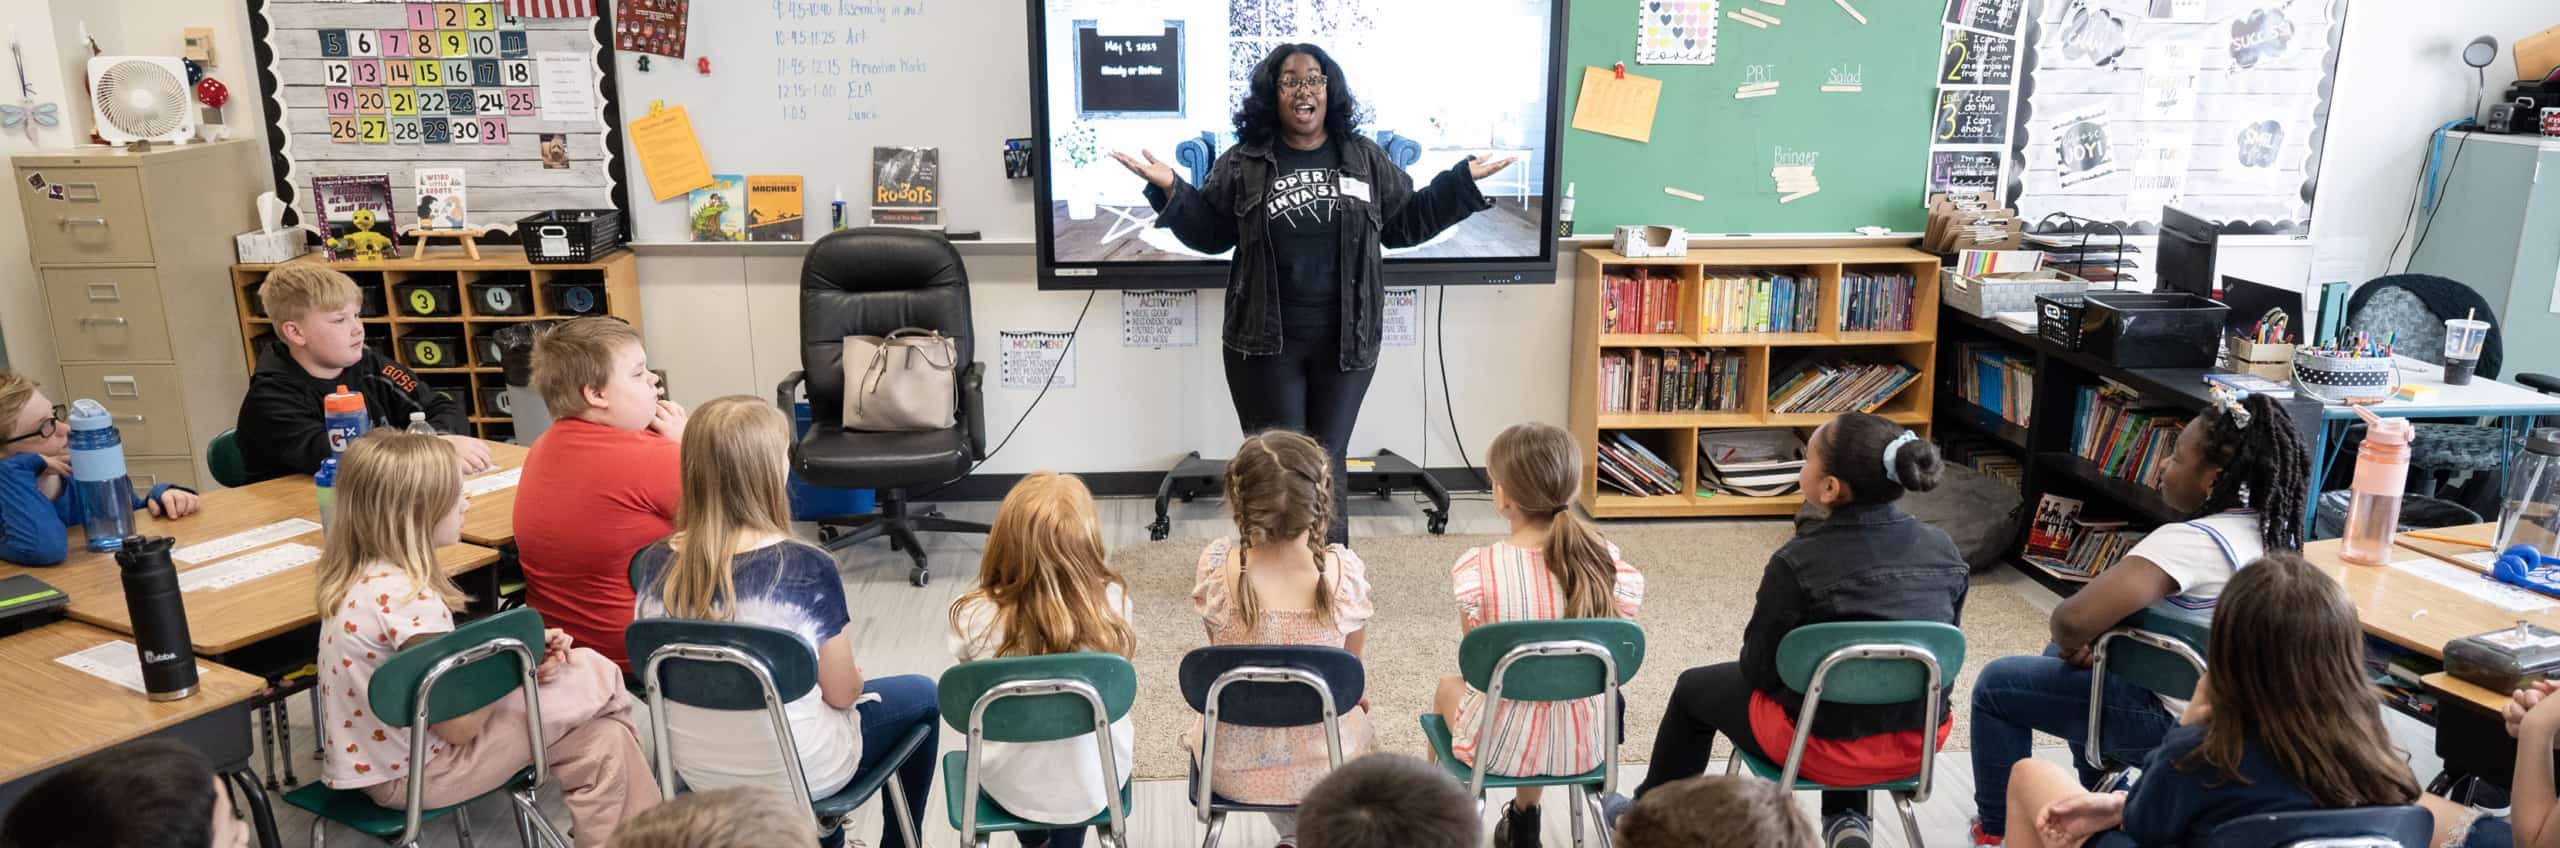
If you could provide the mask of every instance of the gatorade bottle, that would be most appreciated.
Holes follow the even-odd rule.
[[[314,475],[316,491],[316,500],[322,524],[325,528],[329,524],[332,513],[334,478],[337,470],[338,459],[335,455],[324,459],[321,465]]]
[[[336,386],[336,391],[324,397],[324,420],[332,455],[342,453],[353,440],[363,435],[370,427],[365,401],[361,394],[349,390],[344,384]]]
[[[71,404],[69,444],[74,486],[81,500],[88,551],[107,552],[119,550],[125,537],[134,534],[133,496],[120,435],[109,412],[94,399],[80,399]]]
[[[2363,565],[2382,565],[2391,561],[2392,541],[2402,504],[2402,497],[2411,453],[2412,425],[2404,419],[2382,419],[2360,406],[2355,411],[2367,422],[2367,431],[2359,452],[2351,488],[2352,495],[2341,550],[2342,560]]]

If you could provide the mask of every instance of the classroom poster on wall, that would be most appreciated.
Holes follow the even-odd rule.
[[[2079,0],[2036,0],[2021,29],[2022,95],[2016,106],[2008,197],[2027,221],[2058,212],[2146,229],[2169,204],[2242,233],[2299,233],[2307,230],[2346,0],[2174,0],[2129,4]]]
[[[1938,91],[1923,195],[1993,191],[2007,182],[2020,62],[2017,34],[2024,15],[2024,0],[1948,0],[1942,31],[1940,58],[1935,81]]]
[[[1638,16],[1636,61],[1645,64],[1676,64],[1711,65],[1715,62],[1719,7],[1719,0],[1647,0],[1636,6]]]
[[[1196,290],[1124,290],[1121,295],[1123,348],[1163,349],[1196,347],[1198,343],[1198,299]]]
[[[1390,347],[1412,347],[1419,344],[1420,308],[1421,288],[1389,288],[1384,291],[1383,332],[1383,345]]]
[[[1057,388],[1073,388],[1075,380],[1073,348],[1075,333],[1047,331],[1000,331],[1000,387],[1007,389],[1039,390],[1045,385]]]

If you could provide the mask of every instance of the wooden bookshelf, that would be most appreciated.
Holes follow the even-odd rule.
[[[479,341],[485,336],[518,323],[607,315],[621,318],[637,329],[642,326],[635,257],[629,250],[614,252],[594,262],[565,264],[529,263],[519,247],[483,246],[478,260],[440,250],[434,256],[369,262],[328,263],[318,254],[307,254],[288,263],[324,263],[356,280],[359,286],[382,295],[385,315],[366,311],[367,344],[454,396],[468,411],[476,436],[500,441],[513,435],[512,418],[486,401],[492,390],[504,390],[503,368],[496,361],[484,361]],[[259,352],[273,332],[271,320],[258,314],[251,290],[280,264],[234,264],[230,275],[247,368],[254,373]],[[528,315],[488,314],[472,286],[485,282],[522,282],[531,301]],[[452,284],[458,308],[449,315],[421,315],[402,294],[402,286],[414,283]],[[410,340],[438,336],[456,339],[455,359],[424,362],[408,349]],[[603,293],[594,310],[573,314],[564,310],[558,299],[561,287],[598,286]]]
[[[1585,501],[1597,518],[1647,518],[1790,515],[1803,504],[1800,496],[1753,497],[1700,493],[1697,448],[1700,430],[1786,427],[1808,435],[1834,413],[1774,413],[1767,409],[1773,359],[1815,354],[1805,348],[1841,349],[1867,359],[1902,361],[1920,370],[1919,376],[1874,412],[1927,434],[1934,409],[1939,268],[1938,257],[1909,248],[1860,246],[1726,249],[1694,249],[1684,257],[1629,259],[1606,248],[1584,249],[1577,258],[1571,396],[1568,402],[1570,428],[1583,448]],[[1605,351],[1718,348],[1743,356],[1740,409],[1714,411],[1616,412],[1602,410],[1600,367]],[[1806,333],[1702,333],[1705,280],[1727,272],[1766,270],[1817,280],[1816,328]],[[1604,280],[1638,266],[1678,279],[1676,333],[1603,333]],[[1897,332],[1844,332],[1841,305],[1843,277],[1856,272],[1909,274],[1915,282],[1911,329]],[[1639,497],[1600,485],[1599,444],[1605,432],[1631,431],[1680,473],[1681,493]]]

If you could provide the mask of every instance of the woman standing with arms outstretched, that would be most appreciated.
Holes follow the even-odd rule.
[[[1233,117],[1239,141],[1221,155],[1196,190],[1150,152],[1112,156],[1150,184],[1146,195],[1158,213],[1155,226],[1169,228],[1187,246],[1211,255],[1233,249],[1223,332],[1225,375],[1244,433],[1277,428],[1308,433],[1331,452],[1335,512],[1329,542],[1347,544],[1345,453],[1382,344],[1383,249],[1419,245],[1489,205],[1474,183],[1511,165],[1514,159],[1461,161],[1418,190],[1378,143],[1358,132],[1355,101],[1337,62],[1314,44],[1280,45],[1255,68],[1246,100]]]

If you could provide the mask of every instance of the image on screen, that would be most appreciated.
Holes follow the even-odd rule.
[[[1195,251],[1155,224],[1142,181],[1109,156],[1150,150],[1184,181],[1199,187],[1218,156],[1236,142],[1233,115],[1246,95],[1255,66],[1278,45],[1311,42],[1335,57],[1358,104],[1359,132],[1380,143],[1418,189],[1466,156],[1519,160],[1477,184],[1492,206],[1419,245],[1386,251],[1391,264],[1550,259],[1547,212],[1553,51],[1558,0],[1039,0],[1043,66],[1036,69],[1035,109],[1044,111],[1048,137],[1040,174],[1049,201],[1041,212],[1052,264],[1204,264],[1226,258]]]

